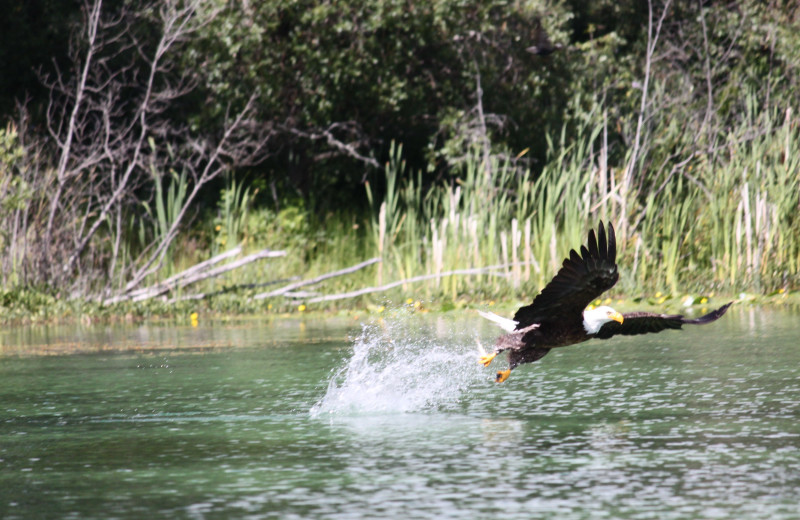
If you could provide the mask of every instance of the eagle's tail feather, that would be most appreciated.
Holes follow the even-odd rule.
[[[513,332],[516,328],[519,323],[511,319],[502,317],[494,313],[481,311],[479,309],[478,313],[483,317],[489,320],[494,322],[503,329],[509,332]]]

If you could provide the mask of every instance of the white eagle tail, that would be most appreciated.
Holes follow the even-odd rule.
[[[490,312],[486,312],[478,310],[478,313],[483,317],[497,324],[503,329],[509,332],[513,332],[517,328],[518,322],[512,319],[502,317],[494,313]]]

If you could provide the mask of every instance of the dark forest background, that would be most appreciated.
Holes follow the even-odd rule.
[[[376,254],[384,257],[379,279],[399,278],[432,269],[434,240],[444,236],[428,224],[449,214],[495,214],[498,234],[527,226],[543,258],[553,253],[551,234],[578,239],[597,218],[613,219],[637,261],[628,286],[650,279],[660,264],[673,262],[674,274],[656,282],[663,286],[697,279],[696,269],[715,272],[707,288],[788,287],[797,281],[798,250],[796,130],[800,72],[800,10],[795,2],[655,0],[546,1],[382,0],[327,2],[295,0],[263,1],[1,0],[0,55],[0,209],[5,227],[0,236],[4,288],[36,287],[61,295],[108,295],[125,293],[238,244],[286,249],[297,262],[289,267],[251,273],[254,278],[314,272]],[[563,184],[576,182],[582,210],[555,209],[544,219],[545,205],[567,197]],[[460,188],[459,196],[508,201],[479,208],[461,201],[449,210],[435,199]],[[473,255],[470,264],[503,262],[501,245]],[[553,172],[564,172],[594,172],[590,179]],[[732,216],[724,225],[709,210]],[[780,240],[780,255],[769,247]],[[477,289],[458,285],[456,293]]]

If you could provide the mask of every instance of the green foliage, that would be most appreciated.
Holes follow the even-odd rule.
[[[244,188],[244,182],[238,182],[229,174],[226,178],[226,188],[222,190],[219,200],[217,204],[218,208],[217,215],[214,220],[214,228],[216,232],[215,245],[222,251],[234,247],[242,240],[247,229],[249,211],[256,193],[250,194],[250,188]]]
[[[143,248],[152,240],[156,242],[163,241],[179,218],[180,212],[186,197],[188,185],[188,179],[185,170],[180,174],[171,169],[167,178],[169,183],[165,192],[163,184],[164,180],[158,172],[152,171],[154,191],[153,202],[142,202],[143,209],[150,218],[153,226],[151,230],[146,230],[147,222],[141,221],[139,236],[140,244]],[[172,263],[167,263],[167,275],[173,274]],[[173,245],[169,250],[175,250]]]
[[[25,277],[20,272],[24,254],[18,243],[26,240],[23,226],[19,222],[24,219],[32,202],[37,196],[28,176],[20,174],[20,170],[26,168],[25,148],[20,144],[20,137],[15,126],[10,124],[4,129],[0,128],[0,221],[5,222],[0,231],[0,249],[3,253],[2,259],[2,281],[4,285],[10,284],[15,285],[21,283]]]
[[[48,291],[35,288],[28,288],[26,289],[5,290],[0,291],[0,307],[3,311],[3,320],[6,321],[23,318],[38,321],[46,320],[54,314],[53,309],[58,299]]]
[[[212,20],[187,54],[187,66],[204,68],[213,105],[196,114],[196,124],[208,124],[256,91],[262,117],[275,131],[275,154],[261,174],[286,191],[299,190],[311,212],[322,213],[350,205],[364,178],[364,163],[330,142],[348,145],[362,157],[391,161],[393,141],[403,144],[407,170],[420,177],[424,188],[459,168],[475,145],[487,153],[516,159],[537,178],[548,161],[548,136],[563,129],[570,138],[584,126],[597,126],[600,113],[605,111],[609,161],[620,165],[627,160],[636,132],[642,131],[642,152],[635,157],[642,188],[661,182],[647,170],[657,170],[672,157],[722,145],[728,128],[739,124],[745,106],[741,88],[753,89],[761,101],[790,107],[797,103],[798,58],[794,50],[800,45],[791,8],[752,1],[739,3],[677,1],[670,4],[652,60],[645,125],[637,131],[649,34],[647,5],[633,0],[559,3],[541,0],[523,2],[442,0],[426,3],[390,0],[349,1],[326,4],[305,0],[226,5],[223,13]],[[542,30],[565,49],[544,58],[525,52]],[[656,128],[658,121],[672,121],[685,131],[664,133]],[[653,1],[653,25],[657,25],[663,5]],[[640,208],[645,197],[640,192],[631,204]]]
[[[530,294],[547,283],[570,248],[585,242],[586,231],[601,219],[613,221],[617,229],[622,279],[617,291],[627,294],[667,289],[672,295],[687,291],[740,291],[752,288],[797,287],[800,246],[797,212],[800,183],[797,143],[800,137],[790,109],[781,114],[758,112],[758,121],[746,120],[733,129],[726,153],[698,154],[687,164],[674,158],[667,175],[649,189],[623,183],[624,169],[603,170],[600,160],[609,156],[600,139],[607,132],[602,125],[578,127],[570,139],[563,130],[558,141],[551,140],[550,158],[537,177],[493,160],[486,164],[479,149],[469,155],[455,183],[442,183],[420,192],[412,175],[398,182],[398,157],[387,165],[385,201],[378,206],[371,191],[368,196],[380,213],[372,218],[373,236],[391,238],[373,242],[384,260],[382,278],[399,279],[465,268],[503,264],[502,277],[454,277],[425,283],[422,287],[427,298],[455,298],[468,294]],[[653,127],[669,143],[679,141],[684,131],[668,122]],[[752,138],[753,127],[765,129],[761,136]],[[582,121],[597,119],[597,114],[583,114]],[[747,104],[758,106],[754,93]]]
[[[34,195],[32,189],[23,176],[18,175],[17,171],[25,153],[24,149],[19,142],[19,136],[16,128],[10,124],[4,129],[0,128],[0,214],[7,216],[7,212],[11,210],[19,210],[25,208]],[[0,233],[5,232],[5,227]]]
[[[326,154],[323,144],[330,138],[353,145],[366,157],[389,158],[391,139],[405,144],[407,158],[415,171],[427,172],[426,161],[430,160],[437,173],[458,153],[454,146],[471,138],[465,130],[473,120],[478,77],[487,113],[495,114],[490,134],[515,141],[512,145],[499,147],[519,150],[533,139],[543,139],[534,129],[559,121],[558,103],[566,91],[563,80],[549,70],[549,64],[525,52],[540,24],[539,19],[545,11],[556,19],[546,21],[554,28],[569,16],[563,8],[540,0],[520,3],[443,0],[427,3],[388,0],[352,1],[323,4],[306,0],[260,2],[246,9],[235,3],[208,26],[208,38],[199,40],[191,56],[203,62],[209,76],[207,85],[218,104],[210,107],[219,117],[230,103],[239,103],[253,92],[258,92],[262,118],[274,125],[276,147],[282,147],[284,154],[272,161],[281,183],[284,179],[279,165],[292,164],[289,184],[310,197],[324,191],[328,196],[314,200],[326,210],[349,199],[363,174],[350,157],[337,148]],[[533,93],[553,99],[546,105],[526,102]],[[508,132],[508,115],[513,113],[518,132]]]
[[[269,160],[231,173],[224,187],[208,186],[203,203],[189,209],[201,218],[169,249],[166,273],[242,242],[248,251],[265,247],[288,250],[286,259],[244,269],[224,281],[208,282],[208,291],[296,276],[312,276],[381,255],[383,263],[325,285],[328,292],[454,270],[508,264],[492,274],[444,277],[360,300],[415,297],[453,301],[508,296],[526,298],[548,280],[569,248],[583,242],[587,228],[601,218],[616,222],[623,265],[620,292],[773,290],[800,285],[798,110],[800,103],[800,42],[796,7],[787,3],[672,1],[660,26],[663,3],[601,0],[597,2],[409,0],[225,2],[214,0],[202,4],[203,22],[165,82],[188,71],[202,86],[167,109],[210,135],[255,93],[258,113],[253,122],[270,130]],[[11,126],[0,132],[0,212],[5,221],[31,224],[12,238],[12,224],[0,231],[5,285],[25,284],[21,272],[36,272],[37,265],[22,267],[25,253],[14,245],[32,243],[41,231],[53,151],[42,145],[41,168],[29,168],[34,155]],[[108,217],[107,233],[96,237],[100,253],[116,245],[130,248],[121,263],[94,270],[125,281],[126,264],[169,230],[187,193],[187,174],[170,171],[150,188],[140,185],[130,199],[151,196],[145,219],[123,212]],[[564,49],[546,57],[525,52],[543,28]],[[79,280],[75,284],[102,285],[106,280]],[[99,179],[99,173],[87,170],[84,179]],[[273,302],[285,308],[295,303],[287,299]]]

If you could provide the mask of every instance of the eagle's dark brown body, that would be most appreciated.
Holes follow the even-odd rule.
[[[668,329],[680,329],[683,324],[703,324],[715,321],[725,313],[732,302],[696,319],[688,319],[681,315],[669,315],[644,312],[636,312],[621,314],[608,307],[585,310],[588,305],[617,282],[616,243],[613,226],[609,224],[607,235],[602,221],[595,236],[594,230],[590,231],[587,245],[581,247],[581,253],[572,250],[556,275],[530,305],[520,308],[512,321],[489,313],[481,313],[512,332],[498,338],[493,353],[482,357],[481,361],[487,366],[497,354],[503,351],[509,351],[509,369],[497,373],[497,382],[503,382],[513,369],[522,364],[537,361],[546,355],[551,349],[583,342],[591,338],[606,339],[616,335],[633,335],[658,332]]]
[[[500,336],[496,342],[496,352],[509,350],[509,365],[511,370],[521,364],[534,362],[542,358],[553,348],[566,346],[586,341],[591,337],[586,333],[580,321],[577,325],[571,322],[546,322]],[[540,348],[535,345],[547,345]]]

